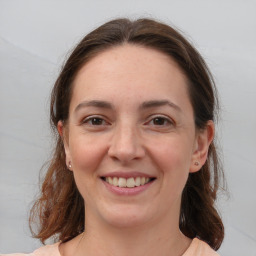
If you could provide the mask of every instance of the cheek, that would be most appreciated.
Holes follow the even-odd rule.
[[[94,172],[97,168],[98,164],[100,163],[102,158],[103,158],[106,151],[106,147],[105,143],[102,143],[102,141],[85,136],[84,137],[80,136],[80,137],[76,136],[73,140],[70,141],[70,153],[73,165],[73,168],[75,172],[89,173],[94,173]]]
[[[75,180],[77,187],[85,202],[88,204],[92,203],[94,196],[96,186],[97,188],[98,177],[99,173],[97,171],[99,165],[104,157],[106,146],[101,142],[94,139],[91,139],[84,136],[77,136],[70,140],[70,153],[72,161],[73,172]]]
[[[185,139],[184,141],[174,139],[170,139],[162,143],[157,145],[157,147],[155,143],[152,148],[151,155],[153,156],[153,160],[157,167],[160,171],[160,175],[162,175],[163,179],[164,186],[163,187],[169,190],[176,195],[176,191],[179,195],[181,193],[184,187],[188,177],[190,167],[191,159],[191,151],[189,146]]]
[[[163,170],[168,170],[173,167],[181,169],[188,169],[185,167],[189,167],[192,155],[191,153],[192,151],[192,146],[188,142],[187,138],[180,139],[177,135],[177,137],[174,136],[170,138],[165,138],[165,140],[161,141],[151,141],[151,146],[149,146],[151,149],[151,153],[154,158],[156,162],[164,167]]]

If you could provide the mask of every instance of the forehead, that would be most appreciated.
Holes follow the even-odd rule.
[[[76,78],[85,73],[98,74],[102,74],[107,75],[107,73],[112,74],[122,71],[124,72],[133,74],[135,70],[136,71],[144,72],[153,71],[157,71],[159,74],[167,71],[171,76],[175,73],[180,73],[181,78],[186,80],[186,77],[178,65],[170,56],[155,49],[134,44],[125,43],[125,44],[119,46],[115,46],[100,53],[94,57],[83,66],[77,74]],[[150,77],[151,75],[155,75],[155,73],[147,73],[147,77]],[[156,70],[156,66],[159,68]],[[97,70],[94,69],[97,67]]]
[[[93,58],[81,68],[77,75],[73,85],[73,94],[71,102],[82,100],[92,97],[101,100],[101,97],[107,97],[109,101],[119,98],[130,98],[134,101],[135,99],[140,100],[151,98],[162,98],[168,95],[178,99],[187,96],[187,86],[186,77],[173,59],[165,54],[153,49],[129,44],[124,44],[104,51]]]

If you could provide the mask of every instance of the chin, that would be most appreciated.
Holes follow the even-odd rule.
[[[109,220],[107,220],[110,225],[116,228],[124,229],[125,228],[129,229],[130,228],[134,228],[142,225],[146,223],[144,219],[133,216],[118,216],[115,218],[113,218]]]
[[[123,207],[116,207],[115,209],[111,210],[110,210],[104,214],[106,216],[103,216],[104,220],[112,226],[118,228],[132,228],[138,226],[143,225],[149,221],[150,219],[149,212],[145,210],[137,208],[138,207],[129,207],[125,206]]]

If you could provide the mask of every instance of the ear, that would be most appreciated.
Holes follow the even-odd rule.
[[[207,159],[208,155],[208,150],[211,143],[213,141],[215,129],[213,121],[209,120],[206,125],[205,129],[200,130],[197,132],[194,149],[193,155],[191,161],[190,169],[190,173],[196,172],[200,170],[205,163]]]
[[[64,146],[66,158],[66,163],[67,167],[71,170],[70,163],[71,165],[71,159],[69,147],[68,138],[68,133],[67,129],[64,125],[62,121],[58,121],[57,128],[58,132],[62,139]]]

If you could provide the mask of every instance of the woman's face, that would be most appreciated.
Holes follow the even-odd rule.
[[[127,44],[105,51],[92,59],[80,70],[75,80],[70,107],[70,113],[68,123],[64,128],[59,121],[59,130],[64,136],[67,163],[71,160],[72,168],[77,186],[85,201],[85,214],[87,219],[120,227],[125,227],[162,221],[172,218],[178,221],[182,190],[187,180],[189,172],[193,172],[200,169],[206,153],[201,151],[208,148],[209,136],[205,132],[197,133],[195,127],[192,107],[188,96],[186,78],[174,61],[164,54],[154,50]],[[202,161],[199,166],[194,165],[195,161]]]

